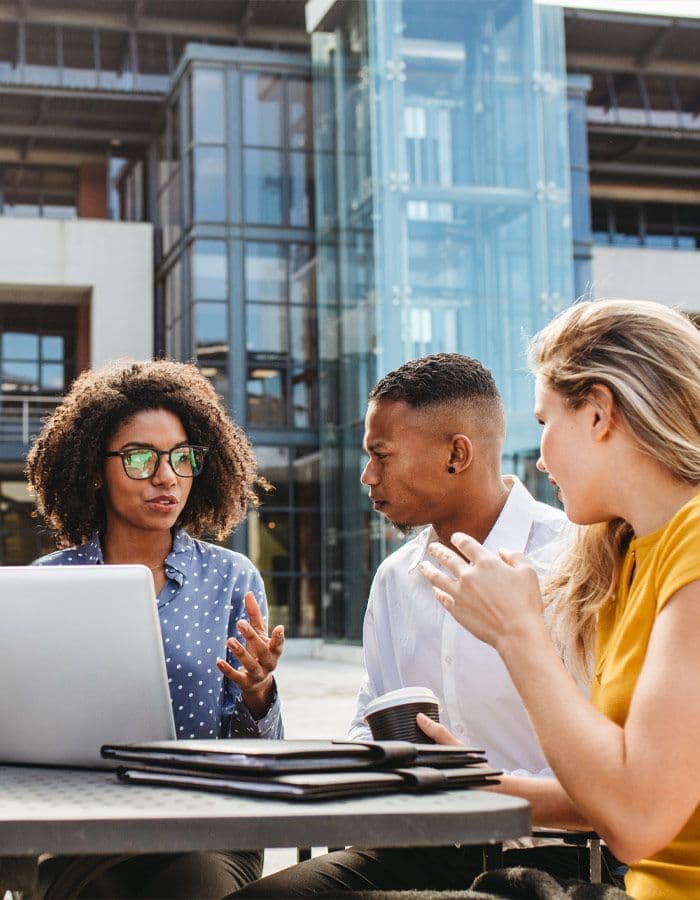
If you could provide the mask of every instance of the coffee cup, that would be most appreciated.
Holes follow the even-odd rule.
[[[419,727],[416,722],[416,714],[423,713],[434,721],[439,722],[439,700],[429,688],[413,686],[391,691],[376,698],[367,705],[364,718],[370,727],[374,740],[401,740],[416,743],[435,743]]]

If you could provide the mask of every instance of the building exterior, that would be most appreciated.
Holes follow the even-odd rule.
[[[322,397],[321,437],[324,466],[324,592],[327,634],[360,638],[363,608],[351,599],[363,595],[392,538],[369,508],[359,477],[357,449],[362,443],[367,392],[377,379],[407,359],[433,352],[460,351],[484,360],[493,371],[508,411],[507,463],[525,477],[533,475],[538,431],[531,412],[532,387],[524,366],[523,334],[533,334],[574,297],[567,122],[567,90],[561,9],[514,0],[473,3],[368,0],[360,4],[314,3],[308,5],[314,67],[317,213],[318,294]],[[359,553],[357,534],[367,535],[367,546]]]
[[[511,421],[505,462],[545,497],[533,467],[537,443],[521,341],[578,296],[638,296],[664,300],[700,315],[700,210],[698,21],[560,9],[522,0],[186,0],[0,0],[0,564],[26,563],[51,545],[34,522],[21,468],[32,436],[78,371],[116,357],[195,359],[255,445],[263,472],[277,489],[232,537],[232,545],[250,555],[265,576],[272,617],[293,636],[357,642],[371,573],[396,538],[371,511],[358,483],[365,398],[375,379],[410,357],[444,349],[476,354],[494,369]]]

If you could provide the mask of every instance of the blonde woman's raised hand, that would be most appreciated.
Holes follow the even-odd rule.
[[[521,553],[500,551],[498,557],[485,549],[478,541],[463,533],[457,532],[450,538],[457,552],[436,541],[429,546],[429,553],[442,568],[427,561],[420,563],[420,570],[431,584],[436,598],[457,621],[480,639],[502,652],[510,639],[524,640],[536,630],[543,630],[542,601],[537,575]]]

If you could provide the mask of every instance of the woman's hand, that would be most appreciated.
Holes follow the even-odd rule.
[[[253,592],[247,592],[244,599],[248,620],[242,619],[237,622],[238,631],[246,640],[245,646],[232,637],[227,640],[227,645],[240,663],[238,670],[222,659],[217,659],[217,666],[224,675],[239,686],[244,703],[256,718],[262,717],[269,708],[274,689],[272,673],[276,667],[283,650],[284,642],[284,628],[279,625],[274,628],[270,636]]]
[[[521,553],[501,551],[496,557],[470,536],[457,532],[451,539],[459,554],[440,543],[432,543],[429,548],[430,553],[447,572],[442,571],[427,561],[420,563],[420,570],[431,584],[436,598],[456,620],[481,640],[495,647],[502,655],[511,638],[521,641],[535,630],[543,630],[542,601],[537,575]]]

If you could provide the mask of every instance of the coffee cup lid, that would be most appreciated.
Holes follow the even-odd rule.
[[[375,712],[398,705],[415,702],[420,703],[429,702],[439,704],[438,698],[434,694],[431,689],[419,686],[408,686],[383,694],[369,702],[365,710],[365,716],[369,715]]]

